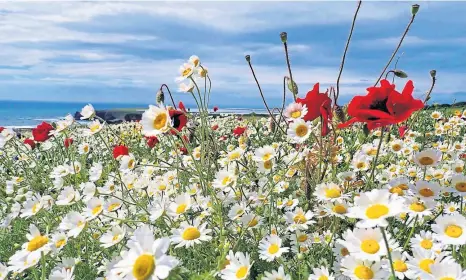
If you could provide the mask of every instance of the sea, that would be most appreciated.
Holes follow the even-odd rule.
[[[4,101],[0,100],[0,126],[4,127],[21,128],[28,128],[33,127],[42,122],[53,122],[62,119],[68,114],[70,114],[74,116],[75,112],[80,111],[83,106],[87,105],[87,103],[71,102],[53,102],[31,101]],[[122,109],[127,108],[148,108],[148,104],[114,103],[92,103],[92,104],[96,110]],[[252,108],[224,108],[220,107],[217,113],[246,114],[254,112],[258,114],[263,114],[267,112],[264,109]],[[195,109],[190,111],[196,111]]]

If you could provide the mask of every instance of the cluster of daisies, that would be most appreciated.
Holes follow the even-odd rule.
[[[321,128],[308,120],[307,104],[292,103],[276,121],[285,129],[283,133],[266,118],[243,119],[237,116],[214,116],[192,115],[183,108],[167,107],[162,102],[145,110],[141,122],[109,125],[98,118],[92,105],[85,106],[81,112],[83,122],[76,122],[70,115],[55,124],[41,124],[29,135],[19,137],[9,128],[0,128],[0,151],[0,279],[138,279],[249,279],[278,280],[389,279],[466,280],[466,217],[466,180],[464,164],[466,148],[464,112],[455,112],[452,116],[449,112],[420,113],[409,129],[365,132],[360,128],[334,132],[322,138],[318,137]],[[193,94],[206,107],[208,95],[200,93],[196,81],[208,78],[207,68],[202,66],[198,57],[193,56],[180,69],[180,90]],[[336,153],[322,151],[324,146],[331,147]]]

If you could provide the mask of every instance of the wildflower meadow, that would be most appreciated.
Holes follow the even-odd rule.
[[[466,110],[425,108],[431,95],[435,94],[436,70],[425,70],[432,83],[421,98],[413,95],[416,81],[409,80],[409,74],[394,66],[398,51],[420,7],[413,4],[409,24],[379,77],[373,84],[346,104],[339,103],[339,84],[361,2],[358,2],[335,86],[324,88],[316,83],[312,89],[303,89],[293,80],[292,65],[288,53],[288,34],[280,34],[288,76],[283,79],[283,103],[281,108],[270,108],[260,86],[260,74],[254,71],[254,57],[246,56],[245,60],[269,114],[265,117],[216,114],[209,101],[215,81],[210,79],[207,61],[194,55],[181,65],[176,79],[184,100],[175,100],[165,85],[160,88],[153,105],[145,110],[140,121],[110,124],[99,118],[92,104],[82,107],[80,120],[69,115],[54,123],[44,122],[19,137],[11,128],[0,128],[0,279],[90,279],[111,280],[126,279],[145,280],[170,279],[215,280],[249,279],[278,280],[390,279],[455,280],[466,279],[466,179],[464,166],[466,157]],[[197,104],[197,110],[187,110],[184,105],[188,100]]]

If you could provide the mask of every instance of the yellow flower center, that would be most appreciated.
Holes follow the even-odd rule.
[[[422,240],[420,244],[422,248],[429,250],[433,247],[433,242],[431,240],[425,239],[423,240]]]
[[[267,161],[271,159],[270,158],[273,156],[269,153],[267,153],[262,156],[263,161]]]
[[[253,218],[250,222],[249,220],[248,227],[253,227],[257,225],[258,224],[258,220],[255,218]]]
[[[246,276],[248,272],[248,267],[246,266],[241,266],[237,271],[235,275],[236,277],[236,278],[240,279],[244,279]]]
[[[98,123],[94,124],[90,126],[90,130],[91,132],[95,132],[99,130],[100,128],[100,124],[96,124]]]
[[[419,263],[419,267],[424,271],[430,274],[431,272],[430,266],[434,263],[434,260],[430,259],[424,259]]]
[[[366,240],[362,241],[361,246],[361,250],[369,254],[373,254],[377,253],[380,249],[380,247],[377,241],[372,239],[368,239],[370,240]]]
[[[308,238],[306,234],[301,234],[303,235],[298,236],[297,240],[300,242],[305,242]]]
[[[157,130],[163,129],[167,122],[167,114],[165,112],[157,115],[153,122],[153,128]]]
[[[426,208],[424,204],[420,202],[415,202],[417,203],[413,203],[410,205],[410,209],[413,211],[418,212],[423,212]]]
[[[308,128],[306,125],[299,125],[298,127],[297,125],[295,132],[297,136],[302,137],[306,136],[308,132],[309,129]]]
[[[429,188],[424,188],[420,190],[419,189],[419,194],[424,197],[430,197],[434,196],[434,192]]]
[[[389,210],[390,209],[386,206],[381,204],[376,204],[371,206],[366,209],[366,216],[370,219],[377,219],[383,216],[388,214]]]
[[[400,144],[394,144],[393,146],[392,144],[392,149],[397,152],[401,150],[401,148],[402,148]]]
[[[269,161],[265,161],[264,164],[264,168],[267,169],[271,169],[272,167],[272,161],[268,160]]]
[[[455,167],[454,169],[456,173],[460,173],[463,172],[464,168],[465,167],[459,166]]]
[[[57,241],[56,240],[55,245],[58,249],[59,248],[63,247],[66,243],[66,240],[64,239],[62,239]]]
[[[295,111],[290,114],[292,118],[296,118],[295,119],[300,117],[301,115],[301,111]]]
[[[222,185],[228,185],[229,184],[231,180],[230,180],[229,176],[226,176],[222,181]]]
[[[138,280],[145,280],[150,279],[150,278],[153,273],[155,269],[155,261],[153,256],[151,255],[140,255],[136,260],[133,266],[133,276]]]
[[[350,254],[347,248],[342,248],[340,251],[341,255],[344,257],[349,255]]]
[[[27,250],[31,252],[35,251],[39,249],[48,243],[49,239],[45,236],[42,236],[40,235],[33,238],[33,239],[29,241],[27,248]]]
[[[120,205],[119,203],[113,203],[109,205],[107,209],[108,211],[112,211],[118,208]]]
[[[189,75],[191,73],[192,69],[188,67],[189,68],[185,68],[182,73],[182,76],[185,77]]]
[[[324,275],[322,276],[321,276],[317,279],[320,280],[328,280],[328,277]]]
[[[337,205],[335,206],[334,206],[332,210],[334,210],[332,211],[338,214],[343,214],[347,213],[347,209],[342,205]]]
[[[130,169],[132,169],[134,165],[134,160],[132,159],[131,158],[128,162],[127,167]]]
[[[466,182],[460,182],[455,185],[456,190],[457,190],[461,192],[466,192]]]
[[[87,145],[83,147],[83,151],[86,153],[90,152],[89,151],[89,145],[88,147]]]
[[[118,240],[120,236],[121,235],[117,234],[112,237],[112,241],[114,241],[114,242]]]
[[[229,155],[229,160],[235,160],[239,158],[240,158],[240,153],[238,152],[234,152]]]
[[[450,225],[446,227],[445,232],[446,235],[453,238],[457,238],[461,236],[463,232],[462,228],[456,225]]]
[[[303,224],[307,221],[306,217],[302,214],[297,214],[293,219],[293,221],[297,224]]]
[[[360,169],[367,167],[365,166],[367,165],[363,162],[358,162],[356,165],[357,168]]]
[[[331,189],[326,189],[325,192],[325,196],[328,198],[337,198],[341,196],[341,190],[338,188],[329,188]]]
[[[35,203],[37,204],[34,204],[32,208],[32,212],[33,214],[37,213],[38,210],[40,210],[40,203]]]
[[[176,213],[178,214],[181,214],[185,212],[187,207],[187,204],[183,203],[184,204],[180,204],[176,209]]]
[[[443,277],[438,280],[456,280],[456,278],[450,277]]]
[[[184,230],[182,237],[184,240],[193,240],[198,239],[201,235],[201,234],[197,228],[193,227],[190,227]]]
[[[419,158],[419,163],[422,165],[428,166],[426,165],[432,165],[434,163],[434,159],[430,157],[426,156]]]
[[[99,213],[102,209],[102,205],[99,205],[95,207],[92,209],[92,214],[95,215]]]
[[[166,185],[161,185],[157,188],[161,191],[165,191],[167,187]]]
[[[355,268],[354,272],[355,276],[359,279],[372,279],[374,275],[373,271],[368,267],[363,265],[359,265]]]
[[[278,245],[274,243],[275,244],[271,244],[268,249],[268,252],[271,254],[276,254],[279,250],[280,249]]]
[[[408,268],[405,262],[401,260],[397,260],[393,262],[393,266],[395,271],[400,272],[405,272],[409,269]]]
[[[404,191],[399,187],[398,186],[390,188],[389,192],[395,194],[395,193],[399,195],[399,196],[403,196],[404,195]]]

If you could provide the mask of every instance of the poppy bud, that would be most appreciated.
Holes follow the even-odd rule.
[[[156,103],[159,104],[163,104],[164,102],[164,94],[162,90],[159,90],[156,95]]]
[[[437,77],[436,76],[436,70],[431,70],[430,72],[430,76],[433,78]]]
[[[250,55],[246,55],[245,58],[247,62],[250,62]]]
[[[64,145],[66,148],[70,148],[68,147],[74,142],[72,138],[66,138],[64,141]]]
[[[281,32],[280,35],[281,41],[284,43],[288,42],[287,41],[287,33],[285,32]]]
[[[346,117],[342,107],[336,104],[335,104],[334,108],[335,114],[340,122],[344,123],[345,121],[346,123]]]
[[[297,96],[298,94],[298,87],[296,83],[288,77],[285,77],[285,81],[286,79],[288,89],[295,95],[293,96]]]
[[[394,70],[395,77],[396,76],[400,78],[407,78],[408,76],[404,71],[398,69]]]
[[[415,16],[419,10],[420,6],[421,5],[415,4],[411,6],[413,7],[412,8],[411,12],[412,10],[412,15]]]

